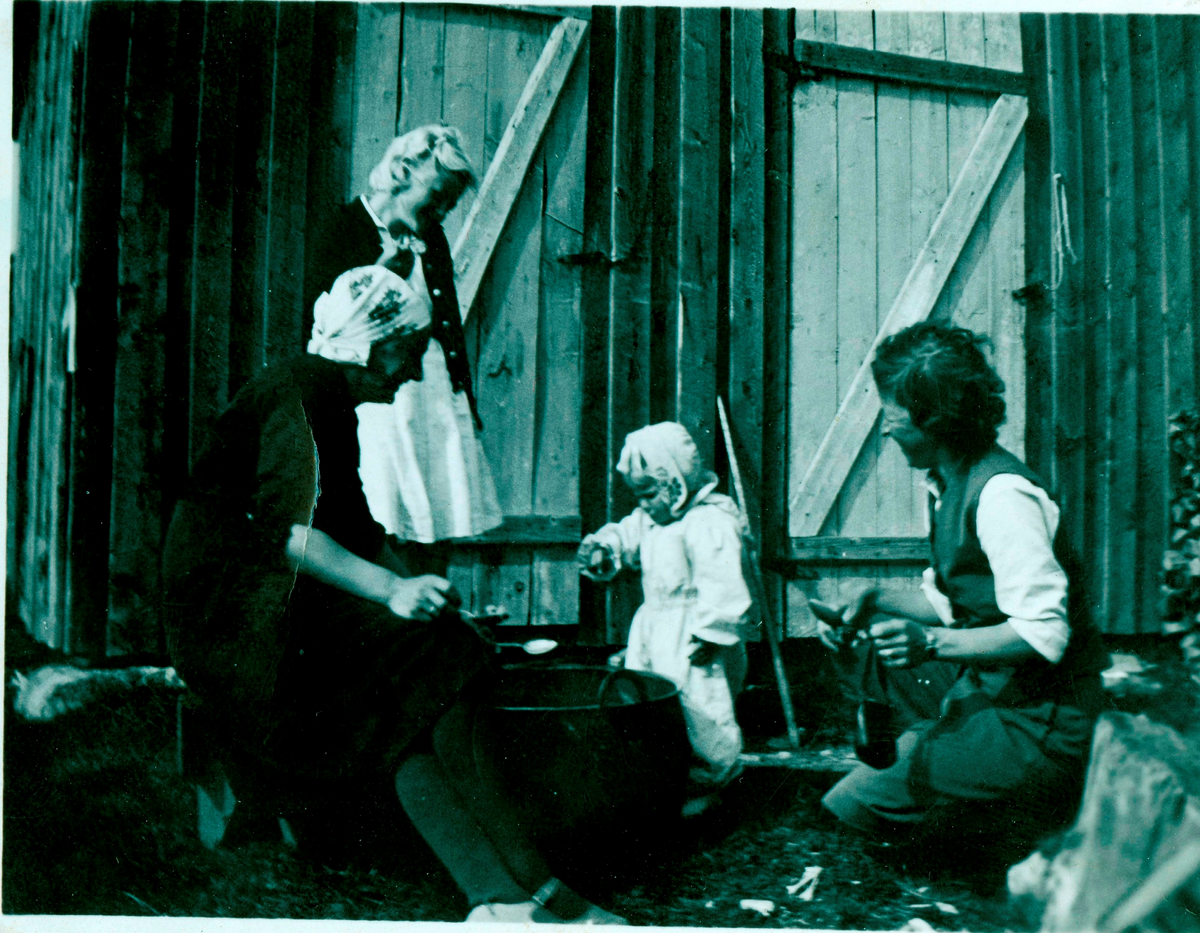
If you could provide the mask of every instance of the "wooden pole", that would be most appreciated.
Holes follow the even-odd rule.
[[[800,749],[800,740],[779,641],[770,612],[758,559],[758,551],[755,536],[747,521],[744,537],[748,548],[748,558],[755,598],[759,605],[772,655],[773,665],[780,694],[789,741],[793,748]],[[739,508],[745,516],[745,494],[723,399],[718,395],[717,406],[726,450],[733,478]]]

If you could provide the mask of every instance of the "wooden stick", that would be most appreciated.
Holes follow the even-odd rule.
[[[801,745],[780,645],[770,613],[758,559],[758,549],[754,534],[747,521],[744,537],[748,547],[748,560],[756,599],[759,605],[772,654],[772,658],[790,744],[797,750]],[[717,403],[724,441],[734,482],[739,509],[746,515],[745,494],[725,407],[722,398],[718,396]]]

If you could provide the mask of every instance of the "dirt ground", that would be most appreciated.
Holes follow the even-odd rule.
[[[386,793],[354,812],[323,814],[343,830],[292,852],[268,822],[241,827],[215,852],[201,848],[194,830],[195,796],[175,772],[174,703],[172,697],[145,693],[116,705],[97,705],[46,724],[31,724],[6,716],[3,912],[40,913],[457,921],[463,918],[467,904]],[[648,859],[617,851],[611,859],[630,868],[605,880],[567,876],[580,890],[639,925],[897,929],[916,916],[939,929],[989,932],[1020,927],[1006,905],[998,873],[967,883],[898,864],[893,852],[876,849],[818,820],[816,803],[830,779],[775,769],[748,770],[721,808],[686,823]],[[812,865],[822,870],[810,901],[787,892]],[[739,906],[744,899],[770,901],[775,907],[767,914]]]

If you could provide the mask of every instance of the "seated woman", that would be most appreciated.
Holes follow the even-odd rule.
[[[368,513],[361,485],[355,408],[364,402],[389,401],[405,381],[421,378],[421,362],[430,338],[429,309],[398,276],[381,265],[347,271],[317,303],[309,355],[267,368],[247,385],[220,419],[175,511],[165,548],[164,571],[169,646],[175,664],[223,736],[230,756],[252,761],[260,775],[293,786],[298,780],[352,788],[380,775],[393,781],[405,811],[469,899],[471,920],[621,922],[559,884],[526,837],[489,771],[474,760],[471,734],[475,704],[487,680],[487,660],[477,635],[452,611],[456,597],[446,579],[431,575],[409,578],[400,574],[382,529]]]
[[[1052,817],[1068,818],[1079,799],[1094,720],[1102,701],[1099,673],[1107,660],[1087,613],[1077,574],[1068,575],[1054,545],[1060,512],[1040,479],[1012,454],[996,445],[997,429],[1004,417],[1003,383],[985,360],[978,335],[961,328],[922,322],[885,340],[871,365],[883,406],[883,433],[898,444],[912,467],[929,471],[931,564],[919,590],[863,589],[839,607],[843,622],[868,634],[855,649],[822,622],[821,635],[847,680],[863,683],[864,699],[889,703],[899,732],[894,763],[877,769],[861,764],[824,796],[823,805],[851,828],[897,840],[912,839],[916,831],[973,829],[1032,841]]]

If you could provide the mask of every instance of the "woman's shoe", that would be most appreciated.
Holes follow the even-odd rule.
[[[478,905],[470,911],[466,918],[466,922],[475,923],[525,923],[533,921],[534,912],[541,906],[532,900],[525,902],[513,904],[499,903],[487,903]]]

